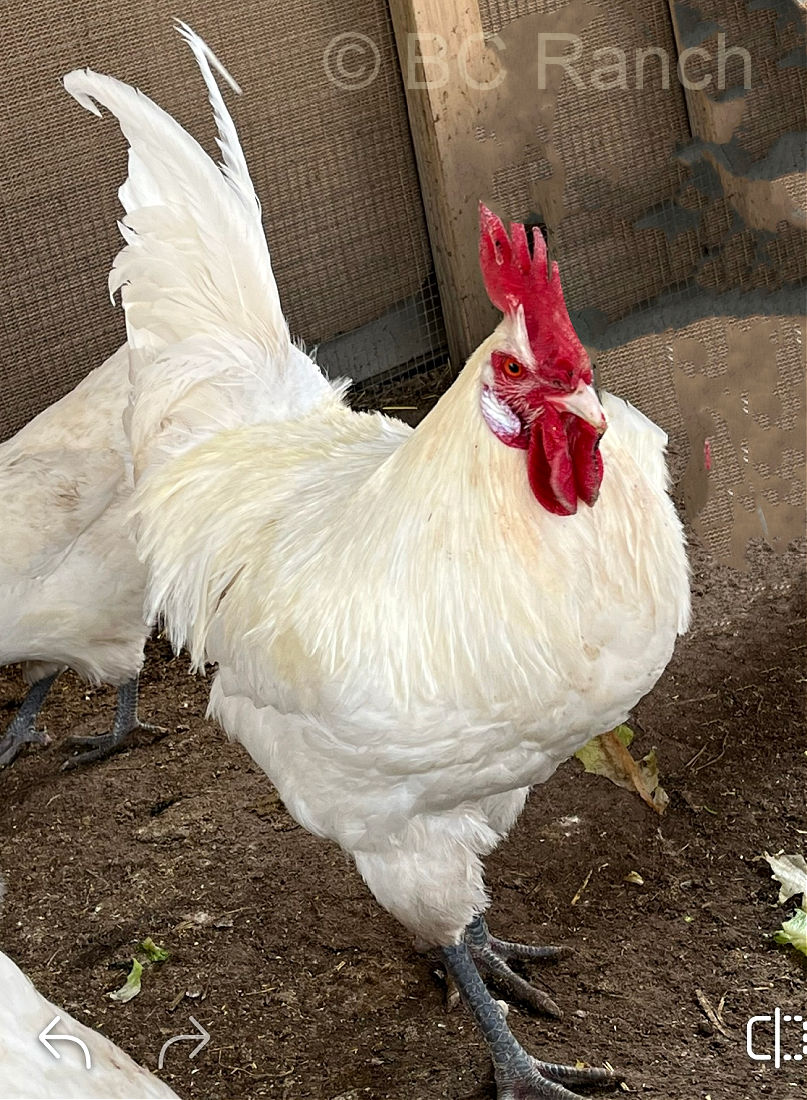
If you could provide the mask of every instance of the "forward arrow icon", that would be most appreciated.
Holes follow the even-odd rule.
[[[158,1059],[158,1069],[162,1069],[166,1051],[173,1044],[179,1041],[193,1041],[200,1040],[188,1057],[192,1059],[206,1046],[210,1039],[210,1035],[203,1026],[197,1021],[195,1017],[191,1016],[189,1018],[191,1022],[197,1029],[197,1034],[193,1035],[189,1034],[178,1035],[166,1041],[160,1051]]]

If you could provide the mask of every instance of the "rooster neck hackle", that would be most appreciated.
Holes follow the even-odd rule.
[[[498,518],[511,530],[514,524],[527,526],[530,513],[535,513],[535,503],[529,492],[523,451],[505,446],[493,435],[482,416],[483,368],[496,341],[495,333],[476,350],[452,385],[418,426],[413,434],[389,459],[390,473],[406,497],[410,497],[412,484],[417,484],[423,508],[440,508],[444,505],[449,511],[442,515],[455,538],[465,540],[471,527],[482,522],[486,528]]]

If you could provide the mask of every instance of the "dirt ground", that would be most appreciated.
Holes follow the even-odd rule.
[[[48,997],[109,1037],[153,1070],[164,1039],[189,1030],[191,1013],[211,1032],[210,1044],[191,1062],[188,1043],[172,1046],[162,1075],[183,1098],[308,1100],[490,1100],[495,1094],[488,1057],[461,1005],[449,1009],[438,957],[417,954],[404,931],[376,905],[343,853],[294,826],[264,775],[204,717],[207,688],[159,639],[151,644],[142,684],[141,715],[167,732],[139,734],[134,747],[83,771],[61,772],[66,734],[109,728],[115,692],[89,689],[69,674],[58,680],[42,716],[54,744],[30,748],[0,776],[0,869],[8,881],[0,943]],[[550,1060],[609,1062],[625,1076],[624,1093],[666,1100],[752,1100],[806,1096],[804,1063],[752,1063],[746,1052],[746,1022],[752,1015],[804,1011],[804,959],[769,939],[793,907],[781,907],[762,852],[802,850],[805,836],[804,633],[803,546],[779,558],[761,544],[752,549],[744,575],[718,566],[701,550],[693,550],[695,619],[664,677],[634,713],[638,755],[657,745],[670,807],[661,819],[637,798],[569,762],[533,795],[512,837],[488,860],[492,928],[503,936],[572,947],[563,962],[528,970],[566,1010],[563,1021],[550,1021],[513,1008],[511,1026],[528,1049]],[[141,994],[124,1005],[105,996],[121,985],[136,945],[147,935],[170,953],[166,962],[146,968]],[[0,725],[6,725],[24,692],[14,669],[0,673]],[[769,1034],[761,1029],[756,1047],[770,1049]]]

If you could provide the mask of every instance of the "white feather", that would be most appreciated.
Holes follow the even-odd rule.
[[[231,118],[222,100],[209,64],[235,84],[207,46],[183,23],[179,29],[200,64],[217,122],[224,165],[219,171],[197,142],[147,97],[114,78],[79,69],[64,77],[65,89],[96,115],[95,100],[115,114],[130,144],[128,177],[118,193],[128,215],[120,228],[128,245],[117,256],[110,278],[111,290],[120,289],[126,316],[134,394],[129,428],[136,471],[141,470],[146,453],[152,463],[192,446],[207,435],[241,423],[269,421],[307,411],[314,404],[339,397],[307,355],[291,341],[282,311],[260,218],[260,209]]]
[[[248,213],[254,213],[255,207],[260,216],[260,204],[254,190],[246,163],[234,125],[211,71],[211,64],[237,94],[241,94],[241,88],[207,45],[185,22],[177,21],[179,32],[190,47],[196,59],[205,82],[218,131],[217,143],[222,154],[224,174],[244,203]]]
[[[249,177],[239,170],[233,128],[220,132],[228,173],[219,170],[196,142],[175,121],[141,93],[114,79],[88,70],[75,70],[64,78],[65,88],[85,107],[97,114],[95,101],[114,113],[130,143],[129,175],[119,194],[127,214],[122,230],[130,246],[120,252],[110,277],[110,289],[122,291],[130,342],[146,362],[188,337],[234,335],[250,340],[272,358],[287,355],[290,343],[287,326],[281,311],[258,206]],[[219,124],[225,125],[225,115],[219,111]]]

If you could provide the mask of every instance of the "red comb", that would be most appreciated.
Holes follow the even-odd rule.
[[[486,289],[491,303],[504,314],[514,314],[519,306],[523,307],[528,336],[538,364],[551,372],[552,361],[566,360],[566,367],[587,368],[588,359],[568,316],[556,261],[548,267],[546,246],[542,233],[535,227],[532,231],[532,255],[523,223],[512,223],[508,233],[501,219],[480,202],[480,264]]]

